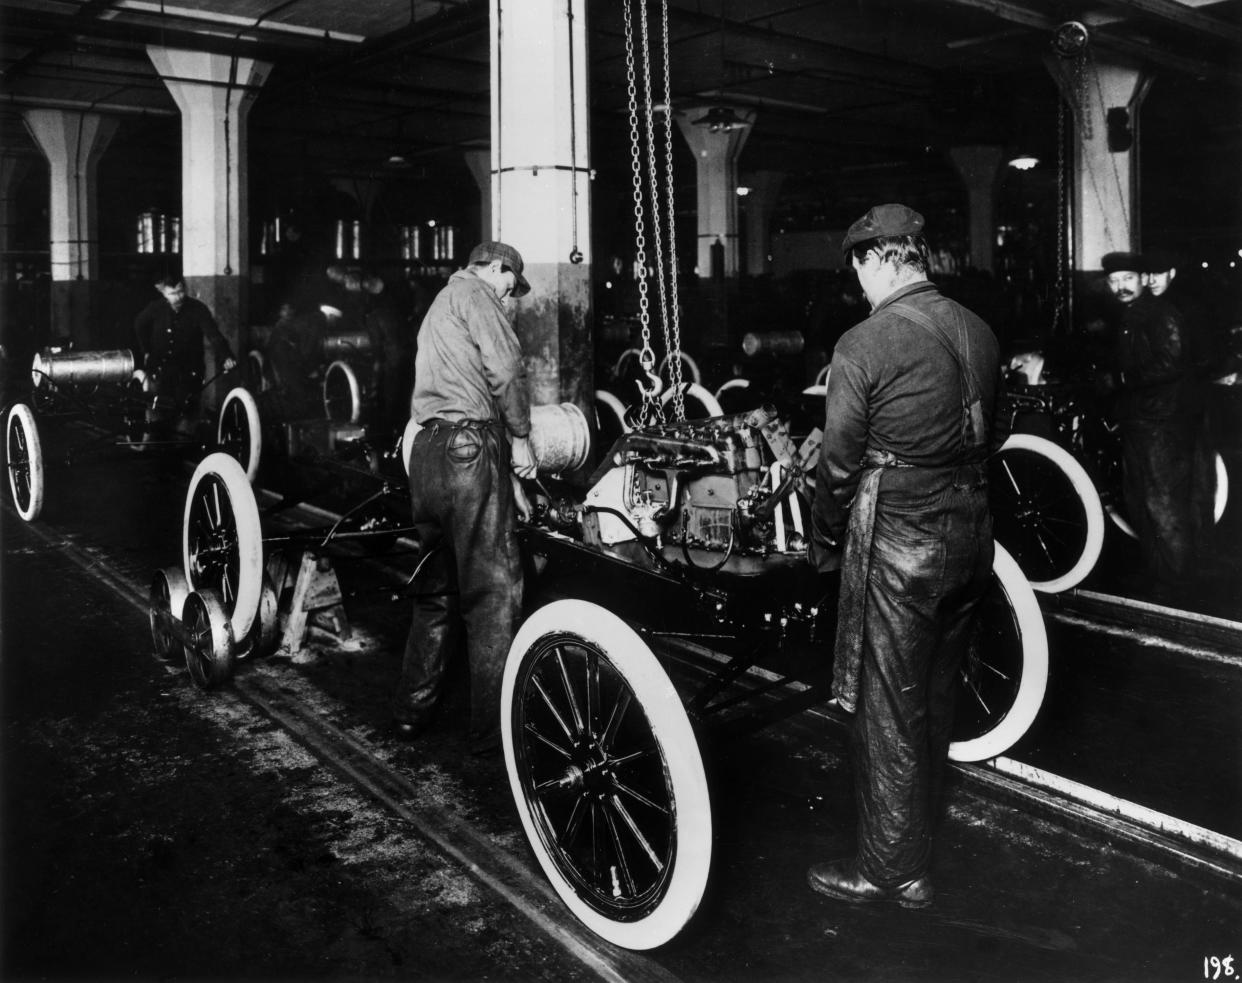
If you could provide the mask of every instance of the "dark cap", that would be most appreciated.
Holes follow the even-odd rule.
[[[530,285],[523,275],[524,263],[520,253],[513,247],[505,243],[496,241],[488,241],[476,245],[469,255],[468,264],[487,263],[498,260],[515,274],[515,288],[512,295],[519,298],[529,292]]]
[[[1118,251],[1105,254],[1101,261],[1104,273],[1125,272],[1141,273],[1146,271],[1143,258],[1136,253]]]
[[[1176,268],[1178,264],[1177,257],[1171,250],[1156,248],[1143,253],[1142,257],[1144,264],[1144,272],[1151,273],[1164,273]]]
[[[874,238],[896,236],[917,235],[921,234],[924,226],[924,219],[921,214],[901,204],[889,203],[873,207],[865,215],[850,226],[842,243],[842,252],[847,254],[854,245]]]

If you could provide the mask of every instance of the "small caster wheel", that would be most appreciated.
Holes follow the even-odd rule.
[[[211,589],[205,589],[200,592],[193,592],[188,595],[183,608],[183,623],[186,635],[184,650],[188,672],[198,688],[209,690],[220,686],[231,677],[234,661],[234,641],[230,621],[217,592]]]
[[[179,567],[166,567],[156,572],[149,589],[149,621],[155,657],[163,661],[170,661],[182,653],[178,625],[182,617],[184,605],[190,591],[183,573]]]
[[[243,642],[237,647],[236,658],[241,659],[263,658],[275,651],[279,640],[278,598],[271,578],[265,573],[263,577],[258,610],[251,628]]]

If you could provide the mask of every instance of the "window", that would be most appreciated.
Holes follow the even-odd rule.
[[[361,221],[357,219],[339,219],[336,223],[336,258],[341,260],[348,259],[361,260]]]
[[[138,253],[151,254],[180,253],[180,217],[168,215],[160,209],[151,208],[145,210],[138,215],[136,226],[136,244]]]

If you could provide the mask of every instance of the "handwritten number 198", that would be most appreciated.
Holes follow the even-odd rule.
[[[1212,956],[1204,958],[1204,980],[1217,980],[1223,977],[1227,979],[1234,977],[1233,956],[1229,955],[1224,957]]]

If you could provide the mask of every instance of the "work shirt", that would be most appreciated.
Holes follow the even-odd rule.
[[[962,431],[962,389],[957,362],[936,336],[892,307],[899,302],[914,308],[939,325],[955,341],[960,333],[965,343],[959,347],[964,366],[973,372],[985,420],[992,421],[999,378],[999,347],[991,328],[977,315],[941,294],[931,282],[920,281],[896,291],[878,305],[867,319],[844,334],[835,348],[827,390],[825,431],[817,469],[816,528],[838,542],[843,541],[848,507],[858,486],[867,452],[887,452],[901,462],[923,468],[942,468],[980,459],[980,451],[965,448]]]
[[[179,376],[201,378],[204,370],[204,339],[213,347],[218,364],[232,355],[229,344],[218,328],[210,310],[202,302],[186,296],[178,312],[164,299],[155,300],[140,312],[135,321],[135,333],[144,353],[146,369],[158,372],[171,367]]]
[[[468,269],[455,272],[430,306],[419,330],[412,415],[421,424],[438,417],[452,422],[502,420],[512,436],[526,437],[531,429],[527,376],[519,343],[500,298],[489,284]]]

